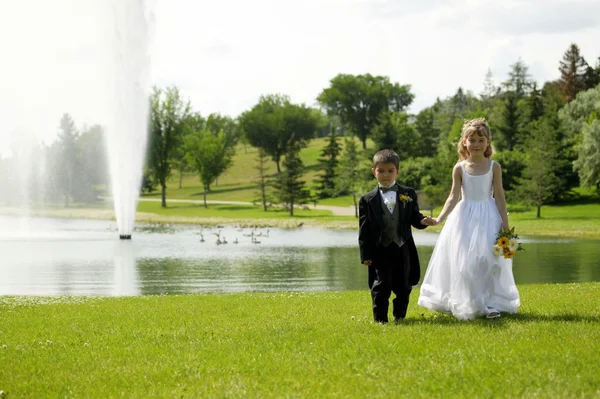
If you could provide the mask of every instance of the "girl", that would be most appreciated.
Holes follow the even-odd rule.
[[[492,255],[492,247],[501,228],[509,231],[509,226],[500,165],[490,159],[492,154],[490,129],[484,117],[465,122],[458,145],[460,160],[453,169],[451,192],[439,216],[432,221],[438,225],[448,218],[439,236],[428,266],[420,292],[418,304],[432,310],[449,313],[460,319],[471,319],[481,316],[492,318],[500,317],[500,312],[515,313],[520,302],[512,271],[512,259]]]

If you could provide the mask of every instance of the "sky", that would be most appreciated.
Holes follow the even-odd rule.
[[[176,85],[195,110],[205,115],[215,112],[234,117],[256,104],[261,95],[277,93],[288,94],[293,102],[317,107],[316,98],[338,73],[385,75],[393,82],[410,85],[416,99],[408,110],[414,113],[433,104],[437,97],[445,98],[454,94],[459,86],[476,94],[482,91],[484,78],[489,68],[496,83],[506,79],[510,66],[520,58],[529,66],[532,77],[539,83],[559,78],[558,63],[571,43],[577,44],[588,62],[595,65],[600,55],[600,2],[596,0],[524,0],[518,1],[456,0],[70,0],[0,0],[0,152],[27,137],[48,142],[55,137],[62,113],[70,113],[79,128],[105,122],[122,96],[115,84],[115,60],[142,56],[143,61],[129,65],[128,76],[142,76],[137,82],[145,88]],[[126,51],[115,50],[127,36]]]

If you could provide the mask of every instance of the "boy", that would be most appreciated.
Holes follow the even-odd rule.
[[[399,185],[395,182],[399,172],[399,157],[394,151],[388,149],[377,152],[374,156],[372,172],[378,182],[378,187],[361,197],[359,204],[359,243],[361,263],[369,267],[368,277],[372,300],[374,321],[387,324],[389,301],[392,291],[395,295],[393,302],[393,314],[395,323],[405,318],[412,286],[416,285],[420,278],[420,268],[418,256],[411,230],[411,225],[416,228],[423,229],[432,224],[431,218],[423,216],[419,211],[416,192],[412,188]]]

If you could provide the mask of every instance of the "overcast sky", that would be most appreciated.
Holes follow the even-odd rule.
[[[497,83],[505,79],[510,65],[520,57],[527,64],[534,79],[541,82],[558,78],[558,63],[571,42],[579,45],[586,60],[595,65],[600,54],[600,0],[531,0],[527,1],[435,0],[146,0],[151,42],[148,85],[176,85],[191,102],[194,109],[204,115],[216,112],[234,117],[253,106],[263,94],[278,93],[288,94],[294,102],[316,105],[315,98],[337,73],[387,75],[394,82],[411,85],[416,98],[409,111],[416,112],[432,104],[437,97],[444,98],[453,94],[459,86],[478,94],[482,90],[484,77],[489,67]],[[55,134],[62,113],[70,112],[78,126],[104,123],[111,95],[107,72],[114,57],[114,12],[108,0],[0,0],[0,96],[1,146],[8,146],[12,138],[30,134],[46,138]],[[129,28],[138,35],[146,31],[142,23],[132,23]],[[143,0],[120,0],[134,6]]]

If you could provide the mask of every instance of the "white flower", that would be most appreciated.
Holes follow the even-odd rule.
[[[497,244],[493,246],[492,251],[495,257],[496,256],[501,256],[503,253],[503,248]]]
[[[509,242],[508,247],[510,251],[516,251],[518,247],[518,241],[515,239],[513,238],[509,240]]]

